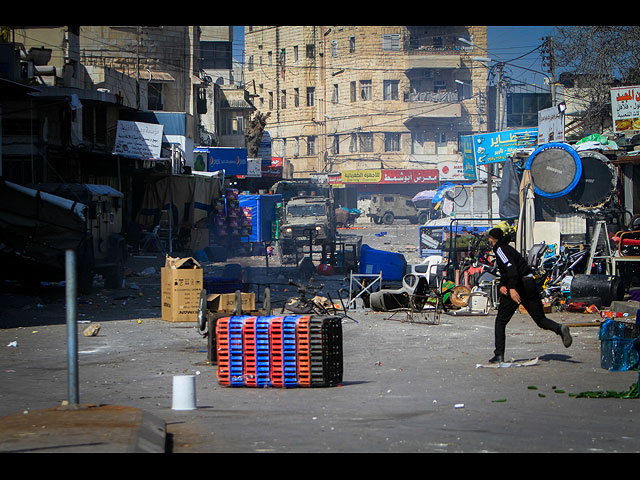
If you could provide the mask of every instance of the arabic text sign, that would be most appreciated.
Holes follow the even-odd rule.
[[[526,128],[528,129],[509,130],[485,134],[473,135],[473,146],[474,158],[476,165],[482,165],[486,164],[506,161],[510,154],[519,149],[533,147],[537,145],[538,128]]]
[[[406,184],[438,183],[438,169],[382,169],[380,170],[376,169],[374,170],[348,170],[342,171],[342,183]]]
[[[614,132],[620,132],[640,130],[640,86],[628,86],[624,87],[615,87],[610,90],[611,94],[612,116],[614,128]]]
[[[565,115],[559,111],[557,107],[551,107],[538,111],[538,144],[541,145],[553,142],[564,142],[565,140],[564,132],[565,126]]]
[[[463,163],[463,174],[465,179],[476,180],[476,168],[473,147],[473,136],[469,135],[467,136],[461,136],[461,144]]]
[[[379,183],[381,179],[382,175],[381,170],[343,170],[342,173],[342,183]]]
[[[144,158],[160,158],[161,147],[162,143],[163,125],[118,120],[114,153]]]

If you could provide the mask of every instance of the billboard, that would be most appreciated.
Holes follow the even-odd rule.
[[[466,136],[461,136],[461,146],[463,161],[463,175],[465,179],[476,180],[476,167],[473,148],[473,136],[470,135]]]
[[[341,178],[341,183],[389,184],[428,184],[430,183],[437,184],[439,178],[437,169],[372,169],[370,170],[346,170],[342,171]],[[330,176],[329,181],[333,183],[339,183]]]
[[[538,111],[538,145],[542,145],[548,143],[557,142],[561,143],[565,141],[565,117],[564,113],[559,111],[558,107],[556,106]]]
[[[624,87],[615,87],[610,90],[611,94],[612,115],[614,132],[619,133],[628,132],[640,130],[640,86],[628,86]]]
[[[530,148],[537,146],[538,128],[526,128],[467,136],[462,136],[461,140],[463,155],[464,177],[467,179],[476,179],[476,166],[485,165],[492,163],[504,162],[508,157],[519,149]]]
[[[118,120],[117,125],[116,139],[113,153],[140,158],[160,158],[161,152],[163,129],[163,125],[139,122]]]
[[[215,171],[224,170],[226,176],[230,176],[247,175],[247,148],[223,147],[196,147],[194,150],[194,171],[200,171],[213,172]]]

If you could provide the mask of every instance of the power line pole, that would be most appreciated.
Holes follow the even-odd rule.
[[[547,67],[550,74],[550,85],[551,97],[552,105],[555,106],[557,104],[556,99],[556,90],[555,67],[554,45],[552,36],[548,36],[544,38],[542,53],[542,66]]]

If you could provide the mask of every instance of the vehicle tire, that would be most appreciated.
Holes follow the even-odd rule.
[[[265,315],[270,316],[272,312],[271,301],[271,296],[270,289],[269,287],[265,287],[263,301],[263,309],[265,313]]]
[[[198,326],[201,331],[205,331],[207,328],[208,313],[207,300],[207,291],[203,288],[200,293],[200,296],[198,312]]]
[[[388,212],[384,214],[382,218],[382,222],[386,225],[390,225],[392,224],[394,220],[394,216],[392,213]]]
[[[416,216],[412,217],[410,217],[409,220],[412,225],[418,224],[418,217]]]
[[[423,212],[419,214],[418,219],[418,224],[423,225],[428,221],[429,217],[428,213],[424,212]]]
[[[373,216],[372,219],[374,224],[380,224],[381,220],[380,217],[376,216]]]

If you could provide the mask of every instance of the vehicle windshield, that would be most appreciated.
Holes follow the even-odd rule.
[[[288,206],[288,214],[295,217],[312,216],[321,216],[325,215],[325,210],[323,204],[296,204]]]

